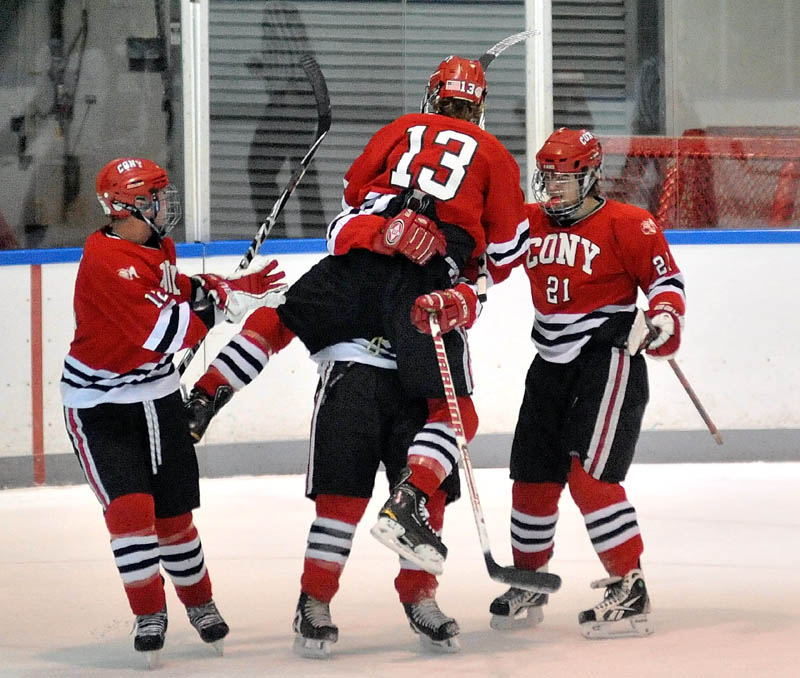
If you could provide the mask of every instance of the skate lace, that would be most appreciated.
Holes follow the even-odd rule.
[[[513,606],[527,601],[533,599],[537,594],[528,590],[511,587],[507,591],[500,596],[499,600],[506,602]]]
[[[167,615],[166,608],[160,611],[152,614],[137,615],[135,619],[132,631],[138,636],[164,635],[167,623]]]
[[[420,625],[433,629],[437,629],[452,619],[448,617],[439,609],[435,599],[429,597],[411,605],[411,615],[413,620]]]
[[[310,596],[304,602],[303,611],[308,621],[315,627],[332,626],[333,624],[330,614],[329,605]]]
[[[626,598],[628,592],[623,585],[623,577],[616,576],[597,580],[591,583],[591,588],[600,588],[605,587],[604,599],[594,609],[602,610],[616,605]]]
[[[418,505],[418,512],[424,523],[428,528],[432,530],[429,523],[429,512],[427,508],[427,499],[424,497],[420,497]]]
[[[207,603],[199,606],[187,607],[187,613],[191,624],[197,629],[204,629],[224,622],[213,601]]]

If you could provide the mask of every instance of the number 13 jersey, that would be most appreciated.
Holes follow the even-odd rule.
[[[409,188],[416,188],[435,198],[437,216],[440,221],[452,224],[468,232],[475,242],[473,256],[477,257],[485,251],[495,265],[509,265],[523,255],[528,227],[518,165],[510,153],[496,137],[470,122],[438,114],[416,113],[404,115],[376,132],[346,174],[342,213],[330,224],[327,235],[330,254],[341,254],[353,247],[355,242],[365,241],[364,232],[374,233],[384,221],[382,214],[392,197]]]

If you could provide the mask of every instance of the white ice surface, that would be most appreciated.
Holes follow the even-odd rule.
[[[552,569],[565,579],[561,591],[551,597],[542,626],[503,634],[489,629],[488,603],[505,588],[486,574],[467,497],[447,510],[444,537],[450,551],[438,595],[441,608],[460,623],[462,652],[455,655],[424,655],[407,624],[393,588],[397,558],[369,536],[368,530],[386,492],[384,476],[377,478],[375,497],[359,530],[331,612],[341,634],[329,661],[309,660],[293,655],[291,626],[313,503],[304,498],[301,476],[246,477],[202,480],[203,507],[195,513],[214,586],[215,598],[232,629],[222,659],[201,643],[168,584],[169,629],[157,676],[310,676],[434,677],[438,676],[612,677],[755,678],[800,676],[800,463],[748,464],[634,465],[625,484],[638,515],[645,542],[644,569],[654,608],[655,634],[647,638],[588,641],[579,636],[577,612],[598,602],[600,592],[588,588],[590,580],[604,576],[568,492],[563,495]],[[98,506],[87,486],[4,490],[0,494],[0,676],[127,676],[145,673],[145,660],[132,649],[131,619]],[[506,470],[488,469],[475,473],[495,557],[502,564],[511,564],[508,530],[510,486]]]

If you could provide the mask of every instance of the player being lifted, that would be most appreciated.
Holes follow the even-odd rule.
[[[263,369],[270,355],[282,349],[296,334],[313,355],[333,346],[328,359],[344,361],[370,346],[387,348],[394,354],[399,382],[407,397],[427,399],[427,419],[408,449],[407,466],[382,510],[372,534],[411,563],[433,574],[440,574],[447,549],[429,523],[427,505],[459,462],[459,453],[449,416],[432,340],[416,330],[410,318],[416,299],[437,288],[447,290],[419,302],[415,310],[427,319],[429,311],[438,314],[443,327],[453,327],[476,315],[479,304],[473,288],[462,278],[483,252],[496,265],[510,264],[523,256],[528,227],[516,161],[496,138],[482,129],[486,83],[480,63],[452,56],[442,61],[428,81],[421,112],[404,115],[376,132],[346,174],[342,213],[331,222],[326,235],[330,254],[292,285],[282,307],[253,312],[241,332],[213,361],[208,372],[198,381],[187,405],[195,438],[201,436],[215,412]],[[473,438],[478,420],[470,397],[472,384],[466,335],[462,327],[446,335],[445,342],[468,438]],[[419,190],[425,197],[411,195]]]
[[[119,158],[108,163],[97,176],[97,195],[110,222],[87,238],[79,267],[74,293],[75,333],[62,371],[61,390],[67,431],[89,485],[102,506],[114,556],[136,624],[135,650],[153,654],[162,648],[168,620],[161,566],[169,575],[195,629],[206,643],[219,643],[230,630],[212,601],[212,587],[191,510],[199,506],[198,466],[180,396],[178,374],[172,363],[173,352],[194,345],[223,317],[237,322],[253,307],[280,303],[283,273],[275,270],[276,262],[258,266],[239,279],[227,280],[212,274],[189,277],[178,272],[174,244],[167,234],[180,218],[180,203],[165,171],[152,161],[140,158]]]
[[[535,313],[532,337],[538,351],[528,372],[511,454],[512,501],[511,540],[515,567],[533,569],[545,568],[553,553],[559,499],[566,483],[584,518],[589,537],[609,577],[592,583],[593,588],[606,587],[604,600],[579,615],[580,630],[588,639],[651,634],[650,603],[640,563],[643,546],[636,514],[622,485],[632,460],[649,394],[646,367],[641,351],[658,358],[669,358],[678,350],[685,306],[684,281],[660,228],[648,211],[602,197],[597,184],[602,164],[602,146],[590,131],[560,128],[551,135],[536,156],[537,168],[532,185],[537,202],[527,206],[531,234],[525,262]],[[512,588],[491,603],[492,627],[499,629],[540,622],[547,595]],[[647,295],[652,333],[632,331],[639,288]],[[493,271],[496,282],[509,275],[507,271]]]

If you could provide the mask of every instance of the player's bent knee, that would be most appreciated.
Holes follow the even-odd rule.
[[[479,420],[471,396],[458,396],[457,399],[461,416],[465,436],[468,442],[472,440],[475,436],[477,431]],[[450,415],[446,398],[428,398],[428,422],[441,422],[450,424]]]
[[[109,504],[104,517],[109,532],[113,535],[129,534],[135,532],[148,529],[153,529],[155,520],[154,502],[152,496],[144,493],[133,493],[120,496]]]
[[[357,525],[362,517],[366,509],[369,502],[367,498],[328,494],[318,494],[315,499],[316,512],[317,516],[339,520],[353,525]]]
[[[286,347],[291,341],[295,335],[281,320],[274,308],[261,307],[252,312],[246,320],[242,328],[242,334],[254,334],[266,341],[268,353],[272,355]]]
[[[156,518],[155,523],[156,531],[160,538],[178,535],[188,532],[193,526],[192,512],[188,512],[178,516],[167,518]]]
[[[624,488],[617,483],[606,482],[597,479],[588,474],[582,467],[577,459],[573,459],[568,478],[569,489],[573,499],[583,514],[600,509],[626,499]]]

